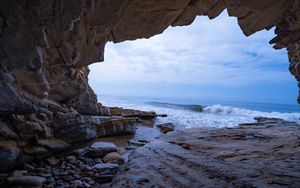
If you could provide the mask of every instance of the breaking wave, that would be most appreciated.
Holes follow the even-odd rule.
[[[125,108],[129,108],[148,111],[154,111],[160,114],[167,114],[167,117],[157,118],[157,123],[164,123],[171,122],[175,125],[177,129],[181,129],[197,127],[232,127],[237,126],[242,123],[248,123],[255,122],[254,118],[259,116],[276,118],[280,118],[289,121],[300,123],[299,116],[300,118],[300,113],[296,112],[287,113],[285,112],[264,112],[257,110],[251,110],[246,107],[236,107],[223,105],[219,104],[209,105],[206,106],[197,104],[193,105],[189,104],[177,104],[162,102],[143,102],[146,100],[141,100],[143,101],[125,99],[119,100],[113,99],[115,100],[102,100],[103,104],[107,106],[120,106]],[[273,110],[284,108],[290,108],[289,106],[283,105],[272,104],[274,108],[268,108]],[[265,104],[257,104],[262,106]],[[293,108],[294,111],[297,108]]]
[[[222,115],[242,116],[258,117],[259,116],[277,118],[279,118],[291,121],[299,122],[300,113],[293,113],[273,112],[262,112],[258,111],[239,108],[228,106],[224,106],[219,104],[215,104],[217,105],[208,106],[203,109],[203,112],[208,113],[212,113]]]

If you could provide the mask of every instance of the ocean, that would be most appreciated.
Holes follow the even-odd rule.
[[[203,99],[171,99],[143,97],[126,97],[106,96],[102,96],[97,99],[105,106],[129,108],[133,109],[149,111],[154,111],[158,114],[167,114],[167,117],[158,117],[156,121],[157,124],[170,122],[174,124],[177,129],[185,129],[197,127],[215,127],[217,128],[238,126],[241,123],[248,123],[255,122],[254,118],[259,116],[268,117],[281,118],[285,120],[296,122],[300,124],[300,105],[284,104],[274,104],[250,102],[243,102]]]

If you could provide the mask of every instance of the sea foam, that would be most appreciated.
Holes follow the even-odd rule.
[[[289,121],[300,123],[299,116],[300,118],[300,113],[293,113],[271,112],[263,112],[259,111],[240,108],[218,104],[205,106],[203,105],[177,104],[157,102],[146,102],[130,100],[102,100],[103,104],[107,106],[117,106],[125,108],[130,108],[140,110],[150,111],[154,111],[159,114],[167,114],[167,117],[161,117],[157,118],[157,123],[165,123],[169,122],[174,123],[177,129],[181,129],[197,127],[215,127],[219,128],[226,127],[232,127],[237,126],[242,123],[250,123],[255,122],[254,118],[259,116],[268,117],[280,118]]]

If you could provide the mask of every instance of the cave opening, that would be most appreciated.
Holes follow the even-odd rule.
[[[219,104],[262,111],[296,112],[300,110],[296,101],[298,90],[294,85],[298,84],[288,70],[287,49],[274,50],[268,42],[274,35],[274,28],[260,31],[248,37],[244,35],[238,25],[236,18],[228,17],[228,13],[225,11],[213,21],[206,17],[199,17],[189,26],[169,28],[161,34],[154,36],[149,39],[140,39],[133,41],[126,41],[118,44],[110,43],[106,45],[104,62],[97,63],[90,65],[89,83],[98,95],[98,99],[102,102],[111,97],[123,97],[140,98],[145,101],[161,101],[173,103],[201,104],[206,105]],[[257,103],[267,103],[261,107]],[[277,103],[277,107],[271,106]]]

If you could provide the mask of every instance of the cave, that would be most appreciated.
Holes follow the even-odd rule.
[[[226,9],[229,16],[236,17],[239,25],[245,35],[249,36],[261,30],[275,28],[274,38],[270,40],[270,44],[276,49],[286,48],[289,61],[289,71],[296,79],[300,89],[300,0],[267,0],[263,1],[219,0],[74,0],[70,1],[62,0],[0,0],[0,126],[0,170],[5,171],[14,167],[28,158],[47,152],[65,149],[71,143],[89,139],[104,134],[117,130],[117,126],[131,124],[133,120],[111,120],[100,126],[106,130],[103,134],[99,129],[92,133],[94,127],[98,125],[99,121],[89,117],[98,116],[120,115],[124,112],[117,108],[107,108],[97,101],[97,97],[93,90],[88,84],[89,64],[104,61],[105,43],[110,42],[119,43],[124,41],[151,37],[161,33],[170,26],[172,27],[183,26],[191,24],[197,16],[207,16],[211,19],[215,18]],[[144,118],[151,118],[157,116],[151,112],[133,112]],[[300,92],[297,100],[300,104]],[[133,111],[125,111],[131,115]],[[50,143],[56,143],[56,148]]]

